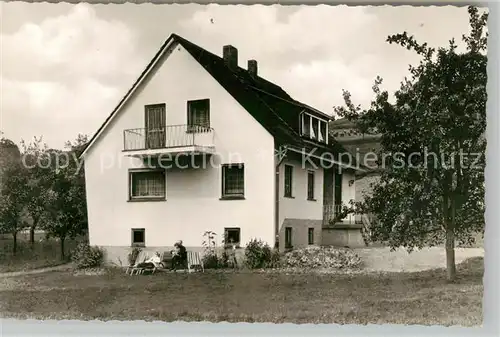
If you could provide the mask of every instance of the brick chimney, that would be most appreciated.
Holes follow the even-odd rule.
[[[227,45],[223,47],[223,57],[225,64],[231,68],[236,69],[238,66],[238,52],[236,48],[231,45]]]
[[[257,61],[255,60],[248,60],[248,67],[247,65],[248,73],[253,77],[257,77],[258,73],[258,68]]]

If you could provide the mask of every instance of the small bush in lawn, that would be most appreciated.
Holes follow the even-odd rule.
[[[203,263],[203,265],[205,269],[215,269],[220,267],[220,262],[218,257],[216,253],[207,253],[202,257]]]
[[[268,267],[271,260],[272,255],[271,248],[266,243],[261,240],[253,239],[246,245],[245,250],[245,263],[248,268],[253,269],[263,268]]]
[[[320,268],[343,269],[356,269],[360,267],[362,263],[361,259],[353,250],[345,248],[327,247],[309,247],[300,249],[289,252],[284,255],[284,263],[286,267],[309,268]]]
[[[104,257],[104,253],[102,249],[96,246],[92,247],[86,242],[82,242],[73,250],[72,255],[72,260],[76,265],[77,268],[80,269],[98,267],[102,265]]]

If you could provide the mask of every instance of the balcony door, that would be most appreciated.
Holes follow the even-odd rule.
[[[166,139],[165,131],[166,123],[166,104],[157,104],[155,105],[147,105],[145,108],[145,134],[146,148],[151,149],[164,148]]]

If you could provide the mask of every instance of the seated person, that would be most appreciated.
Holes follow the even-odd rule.
[[[178,266],[183,267],[186,265],[187,261],[187,252],[186,248],[182,245],[182,241],[179,241],[174,244],[175,249],[172,253],[172,269],[177,269]]]
[[[150,258],[141,263],[139,263],[134,267],[140,268],[144,268],[151,269],[156,267],[160,267],[161,260],[159,252],[155,252],[155,254]]]

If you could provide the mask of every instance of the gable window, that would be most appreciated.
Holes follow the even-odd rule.
[[[222,166],[222,198],[235,198],[240,199],[244,197],[244,164],[227,164]]]
[[[319,118],[314,117],[304,112],[301,116],[301,135],[307,138],[321,142],[328,143],[328,128],[327,121]]]
[[[209,99],[204,99],[200,100],[187,101],[188,107],[188,115],[187,117],[189,130],[193,132],[203,132],[210,127],[210,103]]]
[[[224,231],[224,240],[225,246],[229,246],[234,245],[238,247],[239,247],[241,238],[240,237],[240,228],[225,228]]]
[[[129,198],[131,200],[165,199],[166,193],[166,179],[164,170],[139,170],[137,171],[133,170],[129,172],[129,181],[130,185]]]
[[[327,142],[326,130],[327,128],[327,122],[319,121],[319,131],[318,140],[321,142]]]
[[[313,245],[314,243],[314,228],[308,228],[308,243],[309,245]]]
[[[284,196],[290,198],[292,198],[292,194],[293,174],[293,166],[289,165],[285,165],[284,168],[285,172],[284,177]]]
[[[311,138],[315,140],[319,140],[319,125],[320,121],[318,119],[312,118],[311,117],[312,121],[312,129]]]
[[[292,248],[292,228],[290,227],[285,227],[285,248]]]
[[[144,247],[145,245],[145,229],[143,228],[133,228],[131,231],[131,245],[134,246],[139,246]]]
[[[302,134],[307,137],[310,137],[311,131],[311,116],[306,114],[302,114]]]
[[[308,171],[307,174],[307,199],[313,201],[315,200],[314,195],[314,190],[315,176],[315,172],[313,171]]]

